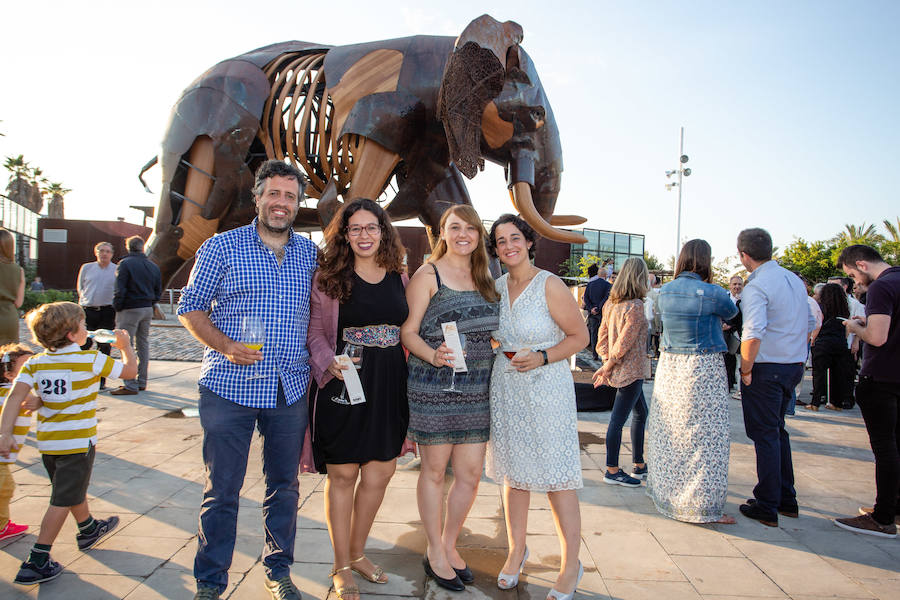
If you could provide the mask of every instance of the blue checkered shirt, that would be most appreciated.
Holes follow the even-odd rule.
[[[264,245],[257,232],[257,218],[251,224],[213,236],[200,247],[187,286],[183,289],[177,312],[178,316],[193,311],[210,311],[210,321],[229,338],[240,341],[242,316],[257,315],[264,319],[266,339],[262,350],[265,359],[254,365],[236,365],[219,352],[207,347],[204,353],[199,383],[225,399],[252,408],[276,408],[278,382],[281,381],[288,405],[305,397],[309,380],[309,353],[307,349],[311,280],[316,267],[317,246],[308,239],[293,232],[286,246],[283,261],[279,264],[273,251]],[[267,377],[261,379],[247,380],[255,368]]]

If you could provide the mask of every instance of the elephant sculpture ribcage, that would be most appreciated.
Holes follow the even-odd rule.
[[[367,138],[354,134],[338,135],[347,116],[336,109],[332,95],[328,93],[323,66],[326,53],[293,53],[281,56],[263,69],[273,87],[264,108],[258,136],[265,148],[268,156],[289,161],[306,174],[310,183],[305,193],[312,198],[320,198],[329,180],[335,179],[336,193],[343,196],[348,192],[354,173],[354,155],[363,152]],[[355,86],[371,88],[371,93],[390,89],[392,81],[395,88],[400,62],[389,50],[385,53],[375,51],[359,63],[355,73],[366,71],[367,77]]]

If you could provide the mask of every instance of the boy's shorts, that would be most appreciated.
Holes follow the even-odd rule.
[[[80,504],[85,501],[95,455],[95,446],[91,445],[89,451],[85,453],[62,455],[56,455],[42,454],[42,460],[50,478],[52,486],[50,505],[60,507],[70,507]]]

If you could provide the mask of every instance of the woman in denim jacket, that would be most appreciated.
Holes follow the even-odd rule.
[[[730,436],[728,396],[723,354],[727,349],[722,330],[722,321],[733,318],[738,311],[725,289],[711,282],[711,248],[705,240],[696,239],[686,242],[677,260],[674,280],[661,288],[658,303],[663,323],[661,347],[648,423],[648,492],[660,513],[677,520],[696,523],[735,523],[734,518],[723,513],[726,499]]]

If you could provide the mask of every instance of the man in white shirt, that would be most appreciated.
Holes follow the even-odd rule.
[[[741,393],[745,430],[755,447],[758,482],[753,491],[754,497],[739,507],[741,514],[768,526],[777,527],[779,514],[796,518],[798,514],[790,441],[785,426],[785,414],[791,404],[794,388],[802,379],[809,335],[815,326],[815,320],[809,308],[806,289],[801,279],[772,260],[772,239],[766,230],[752,228],[739,233],[737,245],[741,262],[750,273],[742,295]]]
[[[85,325],[88,331],[99,329],[115,329],[115,310],[113,306],[117,265],[111,261],[115,250],[110,242],[103,241],[95,244],[94,251],[97,261],[83,264],[80,269],[77,279],[77,289],[79,297],[79,303],[85,311]],[[109,355],[111,346],[107,344],[97,343],[98,349],[101,353]],[[81,350],[89,350],[93,344],[93,340],[89,338]],[[100,389],[105,389],[105,378],[100,379]]]

